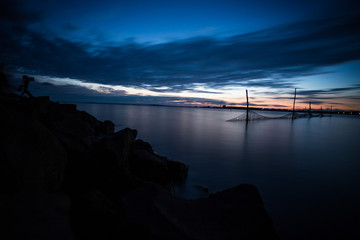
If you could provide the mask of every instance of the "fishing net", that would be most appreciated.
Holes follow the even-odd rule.
[[[299,118],[316,117],[321,114],[298,113],[290,113],[280,116],[266,116],[250,110],[250,111],[244,113],[234,118],[227,120],[228,121],[248,121],[274,119],[294,119]]]

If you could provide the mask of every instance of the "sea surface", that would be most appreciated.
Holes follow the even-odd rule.
[[[272,219],[280,239],[360,239],[360,116],[335,115],[331,117],[302,118],[293,120],[289,119],[280,119],[234,122],[225,121],[245,113],[244,111],[225,109],[103,104],[77,104],[79,110],[84,110],[101,120],[110,120],[114,122],[117,130],[128,127],[138,130],[138,138],[150,143],[156,152],[171,159],[189,164],[189,175],[184,185],[174,191],[177,196],[189,199],[207,196],[202,187],[206,188],[211,192],[215,192],[244,183],[253,184],[258,188],[266,209]],[[266,116],[281,116],[287,113],[258,111],[256,112]]]

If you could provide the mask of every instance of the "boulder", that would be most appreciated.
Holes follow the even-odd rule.
[[[79,151],[86,151],[88,147],[92,145],[97,139],[95,132],[95,128],[101,123],[90,115],[84,112],[76,111],[76,105],[70,104],[58,104],[54,103],[49,106],[46,118],[44,121],[44,123],[49,129],[58,138],[67,149],[75,149]]]
[[[0,229],[0,239],[27,239],[36,240],[40,239],[55,240],[61,240],[65,239],[70,240],[75,240],[73,232],[71,228],[69,219],[70,203],[68,196],[61,194],[25,193],[22,192],[9,195],[0,195],[0,220],[1,224]]]
[[[104,193],[98,190],[94,190],[90,191],[87,191],[79,195],[75,198],[73,197],[72,205],[73,209],[70,216],[72,220],[72,228],[75,234],[78,239],[114,239],[114,234],[117,230],[117,224],[119,224],[120,213],[118,204],[117,204]],[[116,238],[120,239],[122,235],[120,235]]]
[[[132,149],[129,164],[129,169],[131,173],[135,176],[140,178],[146,181],[150,181],[161,185],[168,188],[173,186],[184,181],[187,175],[188,170],[188,166],[186,164],[170,160],[163,156],[156,154],[153,150],[150,144],[141,140],[136,140],[132,146]]]
[[[115,128],[114,123],[108,120],[103,121],[105,122],[100,123],[100,124],[96,129],[96,131],[97,135],[108,136],[114,134],[114,130]]]
[[[127,170],[129,158],[131,148],[136,138],[137,134],[137,130],[126,128],[120,131],[119,131],[112,135],[103,138],[94,145],[94,147],[97,151],[96,154],[99,160],[101,159],[101,156],[114,156],[116,159],[117,165]]]
[[[0,110],[2,113],[0,120],[2,144],[0,146],[1,157],[0,166],[0,172],[2,189],[7,189],[10,191],[53,191],[59,188],[62,184],[64,176],[64,171],[67,161],[67,154],[66,152],[56,137],[36,119],[32,116],[0,104]]]
[[[138,226],[140,232],[148,235],[147,238],[158,239],[202,239],[206,240],[227,239],[277,239],[271,220],[265,210],[260,196],[256,188],[252,185],[245,184],[217,193],[213,194],[206,198],[191,200],[180,199],[172,196],[167,192],[155,185],[149,185],[141,188],[125,197],[123,202],[125,211],[125,221],[134,226]]]

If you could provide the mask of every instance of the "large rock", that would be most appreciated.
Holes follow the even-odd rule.
[[[0,229],[0,239],[22,239],[37,240],[41,239],[54,240],[62,240],[64,239],[71,240],[75,239],[74,235],[71,229],[68,215],[70,210],[70,204],[69,199],[66,195],[60,194],[27,193],[16,193],[9,195],[0,195],[0,220],[1,224]]]
[[[51,103],[49,107],[46,115],[43,119],[44,124],[48,127],[51,132],[59,139],[66,149],[79,151],[82,152],[87,151],[88,146],[89,147],[97,141],[97,138],[95,129],[101,124],[97,119],[85,112],[76,110],[76,105],[70,104],[65,104]]]
[[[130,225],[135,226],[129,234],[146,236],[155,239],[202,239],[206,240],[225,239],[277,239],[272,223],[265,210],[260,196],[257,190],[254,186],[245,184],[214,194],[207,198],[192,200],[179,199],[172,196],[162,189],[155,185],[143,187],[124,198],[124,205],[126,222]]]
[[[0,119],[2,145],[0,145],[1,159],[0,163],[1,179],[1,183],[2,189],[8,189],[8,191],[53,191],[59,188],[62,184],[64,176],[64,171],[67,160],[67,153],[54,135],[36,119],[32,115],[21,112],[17,108],[13,109],[0,103],[0,111],[3,115]]]
[[[103,161],[102,156],[108,156],[114,158],[114,160],[119,167],[126,169],[128,168],[129,157],[132,146],[135,141],[137,134],[137,130],[127,128],[124,129],[109,136],[103,138],[97,142],[94,146],[96,157],[98,160]]]
[[[129,164],[129,169],[132,174],[144,180],[159,184],[165,187],[170,188],[174,185],[181,183],[186,179],[188,168],[186,164],[180,162],[172,161],[163,156],[156,154],[153,150],[150,144],[141,140],[136,140],[132,146],[132,149]]]
[[[109,120],[105,120],[104,122],[100,123],[100,124],[96,129],[96,134],[100,136],[109,136],[113,134],[114,134],[115,127],[114,123]]]

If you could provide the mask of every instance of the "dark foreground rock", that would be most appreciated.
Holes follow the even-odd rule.
[[[125,217],[127,222],[133,223],[142,228],[142,232],[134,232],[140,237],[145,233],[157,239],[202,239],[206,240],[219,239],[277,239],[271,221],[266,212],[259,194],[256,188],[251,185],[244,184],[218,193],[212,194],[207,198],[191,200],[186,200],[173,197],[162,189],[155,186],[140,188],[124,198]]]
[[[243,185],[211,195],[207,198],[192,200],[179,199],[172,195],[170,189],[185,180],[188,168],[185,164],[168,159],[155,153],[150,144],[136,138],[138,131],[127,128],[114,133],[114,124],[109,121],[102,122],[85,112],[77,110],[75,105],[54,103],[45,97],[26,99],[1,95],[0,100],[1,116],[0,121],[1,134],[0,157],[0,239],[9,239],[190,239],[277,239],[270,219],[267,215],[260,197],[255,187],[251,185]]]

